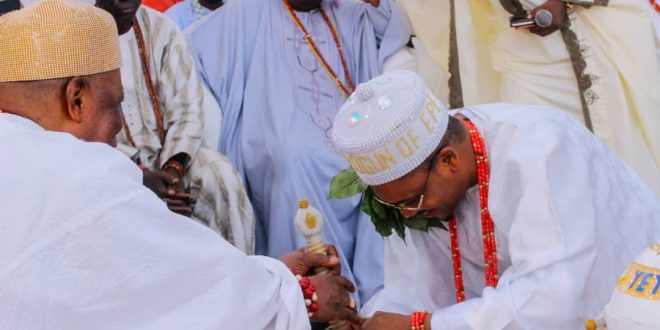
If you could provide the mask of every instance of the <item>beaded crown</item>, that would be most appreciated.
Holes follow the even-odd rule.
[[[362,181],[369,185],[378,185],[393,181],[409,173],[422,163],[437,147],[445,133],[448,121],[448,110],[426,88],[421,78],[412,72],[404,70],[396,70],[384,74],[358,86],[337,114],[332,132],[332,139],[337,147],[345,156]]]

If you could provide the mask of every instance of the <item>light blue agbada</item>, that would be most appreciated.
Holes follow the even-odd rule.
[[[326,225],[322,234],[325,242],[335,244],[339,249],[344,275],[358,285],[360,301],[364,301],[383,287],[383,242],[366,215],[360,211],[358,198],[330,201],[326,199],[331,178],[349,165],[332,144],[330,134],[335,115],[345,100],[338,88],[314,57],[303,38],[303,34],[289,17],[282,0],[242,0],[229,2],[205,19],[191,26],[187,33],[197,58],[197,69],[214,94],[224,112],[220,151],[229,156],[244,177],[259,223],[257,231],[257,252],[276,257],[294,249],[305,246],[305,239],[294,230],[293,221],[299,199],[307,199],[325,215]],[[379,9],[358,0],[323,1],[323,7],[338,30],[351,74],[356,84],[380,74],[385,59],[406,44],[410,35],[408,24],[399,7],[391,0],[381,0]],[[297,14],[325,58],[342,80],[346,81],[332,34],[319,11]]]
[[[199,20],[203,18],[207,15],[213,11],[203,6],[199,6],[199,12],[196,11],[195,6],[195,0],[185,0],[174,5],[164,12],[166,16],[175,21],[180,30],[183,31],[189,26]]]

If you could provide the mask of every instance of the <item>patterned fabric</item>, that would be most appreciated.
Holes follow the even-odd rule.
[[[55,0],[48,0],[34,6],[4,15],[0,19],[0,58],[3,62],[0,66],[0,82],[28,81],[60,78],[106,72],[119,68],[119,51],[116,39],[117,31],[114,19],[103,10],[88,6],[65,3]]]
[[[158,169],[173,156],[183,152],[192,158],[183,180],[198,198],[192,218],[209,226],[246,253],[254,253],[254,217],[251,204],[247,198],[240,178],[228,160],[213,150],[203,147],[202,134],[203,128],[202,111],[221,111],[214,99],[196,77],[193,59],[188,50],[185,40],[175,24],[161,14],[142,6],[136,16],[144,35],[154,87],[157,91],[163,113],[166,133],[165,144],[161,145],[157,134],[156,122],[140,60],[138,43],[133,29],[119,38],[122,55],[122,81],[125,91],[125,99],[122,105],[122,111],[131,135],[137,147],[132,147],[124,130],[118,135],[119,149],[134,160],[139,159],[151,169]]]

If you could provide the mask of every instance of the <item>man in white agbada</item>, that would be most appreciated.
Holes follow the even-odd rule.
[[[0,154],[4,155],[0,164],[0,237],[3,247],[0,253],[0,329],[81,329],[309,329],[309,320],[299,285],[287,266],[303,274],[313,265],[330,266],[337,275],[338,258],[306,253],[300,250],[282,258],[282,262],[264,257],[248,257],[210,230],[169,211],[159,198],[142,184],[142,173],[128,158],[112,147],[121,128],[119,106],[123,98],[120,74],[120,54],[115,23],[109,13],[93,7],[48,0],[0,17]],[[308,277],[316,287],[321,308],[312,318],[319,320],[355,317],[346,307],[350,303],[346,289],[353,290],[352,285],[342,277],[330,275]]]
[[[494,102],[504,102],[549,105],[566,111],[585,124],[599,138],[633,168],[656,193],[660,195],[660,129],[660,94],[656,91],[660,83],[660,60],[656,51],[660,44],[653,31],[651,14],[643,0],[511,0],[467,1],[449,0],[441,1],[399,0],[408,17],[414,33],[439,68],[452,75],[449,81],[450,97],[442,100],[452,108]],[[544,8],[554,14],[550,27],[518,30],[509,27],[509,19],[514,13],[524,18],[528,13],[534,14]]]
[[[334,124],[333,139],[361,180],[371,187],[365,191],[363,209],[370,212],[379,231],[405,229],[405,240],[396,235],[386,238],[385,271],[385,288],[364,305],[361,314],[374,317],[363,323],[363,329],[411,329],[411,312],[425,309],[429,314],[421,314],[426,329],[577,329],[600,311],[607,301],[616,277],[644,246],[660,237],[660,203],[655,195],[626,164],[576,120],[566,113],[550,107],[507,104],[489,104],[467,107],[449,113],[427,90],[418,76],[408,71],[393,71],[360,86],[339,112]]]
[[[95,5],[109,12],[115,19],[118,28],[122,61],[121,72],[125,98],[121,105],[124,125],[119,137],[119,149],[145,169],[145,184],[165,200],[171,210],[187,216],[210,227],[245,253],[254,253],[255,225],[252,206],[247,196],[240,177],[228,159],[216,151],[220,136],[221,112],[217,103],[205,86],[199,81],[195,72],[193,57],[182,34],[174,23],[162,14],[140,5],[140,0],[121,1],[107,0],[98,0]]]

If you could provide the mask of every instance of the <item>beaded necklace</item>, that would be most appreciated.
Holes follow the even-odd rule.
[[[303,33],[304,39],[317,60],[322,66],[326,72],[335,83],[345,98],[352,93],[355,88],[349,71],[347,62],[345,57],[343,51],[338,33],[322,6],[319,10],[331,32],[340,57],[346,79],[346,85],[342,82],[323,56],[311,36],[303,25],[295,12],[287,0],[283,0],[284,4],[291,19],[294,23]]]
[[[498,282],[498,272],[496,243],[494,232],[494,224],[488,208],[488,186],[490,175],[487,152],[485,146],[484,140],[479,131],[473,123],[466,119],[464,121],[469,129],[470,138],[477,166],[477,175],[479,190],[482,229],[484,250],[485,278],[486,286],[495,287]],[[449,227],[454,274],[456,301],[459,303],[465,300],[465,295],[457,231],[457,225],[456,218],[454,215],[449,223]]]
[[[656,12],[660,13],[660,2],[659,4],[658,0],[649,0],[649,2],[651,5],[656,11]]]
[[[161,146],[164,145],[165,139],[164,118],[160,107],[160,103],[151,76],[150,69],[148,63],[148,55],[145,40],[140,25],[135,17],[132,22],[132,26],[135,32],[143,71],[155,118],[156,118],[156,125]],[[135,142],[131,134],[122,112],[122,122],[128,141],[133,147],[137,147]]]

